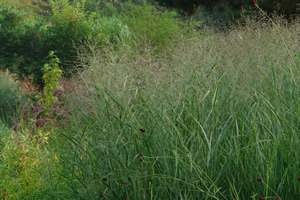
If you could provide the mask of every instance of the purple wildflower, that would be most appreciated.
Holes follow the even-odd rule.
[[[58,106],[62,103],[61,102],[57,100],[58,101],[56,101],[53,103],[53,107],[60,107]],[[53,94],[53,96],[54,96],[54,95]]]
[[[52,114],[54,114],[55,115],[58,111],[59,110],[55,108],[54,110],[53,108]]]
[[[25,120],[28,116],[29,110],[27,109],[25,109],[23,115],[23,119]]]
[[[57,89],[53,92],[53,96],[55,96],[59,95],[63,93],[63,90],[59,88]]]
[[[44,126],[45,119],[38,119],[35,123],[36,127],[40,127]]]
[[[70,121],[66,120],[62,122],[62,125],[65,125],[70,123]]]
[[[32,108],[33,112],[36,113],[40,112],[44,110],[43,106],[40,104],[38,104]]]
[[[90,116],[95,114],[92,108],[91,110],[90,108],[89,113]]]
[[[15,124],[13,128],[13,129],[16,133],[18,129],[18,124]]]
[[[57,120],[52,120],[51,119],[50,124],[56,124],[57,122]]]
[[[97,93],[96,89],[92,87],[93,88],[89,88],[89,92],[94,95],[97,95]]]
[[[63,111],[58,115],[59,118],[63,118],[69,113],[67,111]]]

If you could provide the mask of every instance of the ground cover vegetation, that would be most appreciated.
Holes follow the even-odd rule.
[[[83,1],[1,0],[0,8],[0,108],[0,199],[201,199],[296,199],[300,196],[299,125],[299,103],[300,27],[298,18],[288,20],[274,15],[271,19],[259,6],[260,2],[249,1],[256,11],[221,29],[205,24],[196,17],[187,18],[176,11],[140,0],[115,2],[92,0]]]

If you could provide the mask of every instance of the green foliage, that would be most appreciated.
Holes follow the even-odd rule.
[[[179,26],[181,22],[177,17],[175,12],[169,11],[162,11],[144,1],[142,5],[136,5],[130,2],[124,3],[122,6],[120,13],[122,21],[128,26],[130,31],[135,35],[134,42],[144,44],[150,43],[154,47],[162,47],[170,45],[177,40],[181,33],[181,30]]]
[[[57,156],[49,148],[49,132],[42,130],[37,131],[33,137],[32,132],[32,127],[28,126],[19,132],[12,132],[12,130],[7,130],[5,133],[1,134],[1,126],[0,129],[0,139],[1,143],[0,146],[0,177],[1,175],[0,184],[0,199],[27,199],[38,198],[45,199],[49,195],[52,185],[47,179],[54,169],[59,160]]]
[[[55,182],[49,181],[50,176],[53,178],[59,170],[59,158],[52,145],[57,143],[56,138],[58,129],[60,125],[66,126],[64,125],[68,124],[64,121],[58,122],[59,119],[49,118],[42,119],[40,118],[44,113],[43,107],[39,105],[31,107],[30,104],[25,103],[23,107],[17,110],[15,121],[15,125],[13,129],[9,129],[3,125],[0,119],[0,177],[0,199],[57,199],[54,197],[59,196],[59,198],[65,197],[66,193],[60,193],[61,188],[53,188]],[[53,115],[46,115],[49,117],[53,117]],[[59,120],[64,120],[62,116]]]
[[[54,176],[58,170],[58,165],[59,159],[49,143],[55,143],[58,128],[62,126],[66,126],[69,122],[65,120],[66,111],[60,107],[60,103],[50,105],[57,97],[51,93],[52,89],[57,87],[59,79],[62,73],[57,64],[59,60],[50,51],[49,55],[52,59],[50,60],[49,64],[45,64],[44,69],[45,90],[46,96],[40,101],[44,104],[32,106],[28,103],[21,103],[20,107],[14,110],[14,125],[13,129],[9,129],[4,126],[0,118],[0,182],[0,199],[56,199],[55,196],[65,197],[66,193],[60,194],[60,189],[53,188],[53,181],[48,182],[49,175]],[[0,88],[0,97],[10,97],[8,93],[4,94]],[[0,86],[4,83],[10,83],[10,80],[1,80]],[[8,99],[12,102],[17,100],[16,95],[13,99]],[[11,83],[9,88],[12,90],[15,86]],[[14,95],[21,94],[17,90]],[[0,115],[3,109],[7,109],[2,107],[0,110]]]
[[[262,9],[263,9],[269,13],[279,12],[288,16],[292,16],[300,13],[298,9],[300,8],[299,1],[297,0],[259,0],[257,1],[259,5],[260,7],[261,5]]]
[[[34,15],[31,15],[35,13],[44,14],[45,12],[45,8],[46,10],[48,6],[47,1],[49,0],[0,0],[6,4],[13,6],[16,9],[20,11],[22,10],[28,12],[28,16],[26,17],[30,18],[33,17],[34,19]]]
[[[99,11],[99,8],[100,10],[102,3],[105,1],[101,0],[85,0],[84,6],[87,11],[91,12],[95,12]]]
[[[208,16],[212,17],[215,19],[222,19],[226,21],[232,20],[236,18],[239,18],[242,11],[243,10],[253,7],[252,0],[209,0],[211,1],[203,0],[155,0],[162,5],[169,7],[176,8],[184,14],[191,16],[196,12],[198,8]],[[297,14],[297,9],[296,11],[298,0],[288,0],[284,1],[280,0],[256,0],[259,6],[271,13],[279,11],[281,13],[285,14],[289,16]]]
[[[0,151],[2,150],[5,145],[4,143],[5,137],[9,134],[9,130],[5,124],[1,121],[1,118],[0,121]]]
[[[22,24],[24,20],[25,17],[24,12],[20,12],[13,7],[5,4],[1,1],[0,4],[0,44],[1,42],[0,49],[1,54],[0,59],[0,69],[2,69],[6,66],[4,65],[9,63],[12,67],[13,66],[17,64],[18,55],[17,53],[20,46],[20,36],[25,32],[25,28],[23,24]]]
[[[87,42],[94,42],[98,43],[100,47],[107,44],[107,42],[117,43],[118,42],[128,35],[128,28],[122,24],[121,21],[115,18],[110,19],[106,18],[97,17],[95,13],[88,13],[84,7],[84,3],[77,2],[72,4],[66,0],[60,0],[58,1],[52,1],[51,5],[52,13],[50,20],[50,24],[44,25],[42,35],[47,39],[46,46],[50,49],[54,50],[61,60],[63,70],[66,76],[71,72],[75,71],[73,64],[76,59],[77,53],[76,49],[73,47],[78,47],[85,44]]]
[[[0,120],[2,120],[2,122],[9,124],[7,125],[12,125],[12,121],[15,116],[16,116],[16,112],[18,105],[20,102],[25,100],[25,96],[23,91],[22,90],[7,71],[5,73],[1,74],[0,75]]]
[[[16,74],[21,78],[34,74],[34,81],[39,84],[41,75],[40,67],[44,61],[45,56],[47,55],[46,48],[44,45],[43,40],[39,32],[39,28],[44,22],[43,18],[34,18],[37,16],[33,14],[28,19],[29,12],[25,12],[24,10],[18,10],[10,5],[0,2],[1,6],[0,11],[0,20],[1,26],[0,33],[0,40],[2,45],[0,47],[0,69],[8,69]]]
[[[42,24],[47,23],[43,18],[39,19],[33,24],[26,26],[26,31],[20,38],[20,45],[19,49],[17,53],[19,57],[19,62],[15,70],[14,70],[19,76],[21,78],[27,77],[33,75],[32,79],[33,79],[34,83],[39,84],[37,85],[42,85],[41,77],[42,75],[41,67],[46,61],[46,57],[48,53],[47,39],[41,34],[43,33]]]
[[[42,78],[44,82],[43,94],[44,95],[40,97],[39,102],[39,103],[43,105],[46,112],[48,112],[54,108],[52,106],[54,102],[58,100],[57,95],[59,94],[55,94],[55,91],[60,91],[57,93],[61,93],[63,88],[60,87],[59,82],[62,76],[62,70],[60,69],[58,64],[60,63],[59,59],[55,56],[53,51],[49,51],[49,57],[50,61],[44,65],[43,69],[43,76]]]
[[[0,124],[0,199],[98,199],[102,196],[107,199],[248,199],[263,195],[265,199],[296,199],[299,192],[298,179],[300,164],[298,154],[299,139],[298,128],[298,105],[299,81],[297,77],[299,69],[300,55],[296,58],[288,52],[299,54],[298,35],[298,24],[280,25],[280,38],[276,28],[263,24],[253,23],[223,33],[207,32],[204,41],[202,37],[177,38],[182,32],[173,32],[179,27],[165,28],[159,17],[178,23],[164,11],[150,10],[146,4],[138,5],[123,4],[119,15],[114,11],[110,13],[114,18],[104,18],[89,14],[82,18],[86,24],[78,28],[87,28],[88,37],[82,37],[84,41],[92,41],[89,36],[102,43],[93,49],[80,86],[75,95],[71,96],[67,105],[72,112],[70,121],[64,121],[63,111],[60,106],[53,107],[53,91],[57,86],[57,81],[61,74],[58,65],[58,60],[51,51],[52,58],[48,64],[44,65],[45,97],[51,113],[45,113],[42,104],[17,113],[18,119],[12,132]],[[38,49],[42,47],[56,30],[51,28],[57,24],[51,23],[38,26],[38,38],[34,31],[27,41],[39,41]],[[108,44],[115,43],[128,35],[140,43],[150,41],[152,47],[142,48],[132,48],[127,45],[121,45],[116,48],[102,48]],[[175,47],[154,55],[150,53],[163,45],[168,46],[174,42]],[[40,64],[36,69],[43,73]],[[262,182],[257,181],[257,177],[262,177]],[[66,6],[69,13],[73,9]],[[153,31],[153,27],[157,29],[157,34]],[[171,36],[160,30],[166,30]],[[61,30],[68,31],[60,25]],[[77,26],[69,25],[76,30]],[[291,49],[285,52],[286,46]],[[0,99],[7,96],[1,94]],[[60,48],[61,43],[54,47]]]
[[[93,31],[98,35],[95,35],[95,40],[97,41],[101,41],[107,45],[112,44],[117,44],[121,42],[128,42],[132,35],[127,25],[126,25],[118,18],[114,16],[110,16],[112,17],[102,17],[95,20],[93,24]]]
[[[43,87],[41,66],[46,62],[46,58],[49,50],[54,50],[60,58],[62,62],[62,68],[65,76],[71,75],[69,72],[75,71],[73,64],[75,63],[77,52],[76,48],[89,42],[94,42],[98,43],[100,48],[107,45],[115,44],[129,37],[129,32],[127,26],[122,24],[120,20],[116,18],[107,18],[97,17],[95,13],[88,13],[84,8],[84,2],[71,3],[66,0],[53,1],[50,5],[51,11],[51,16],[45,16],[34,14],[28,19],[29,12],[21,11],[1,1],[0,18],[1,27],[0,32],[0,40],[2,45],[0,47],[0,69],[7,68],[16,73],[22,78],[32,75],[34,82]]]
[[[55,51],[60,58],[63,64],[63,68],[65,72],[72,70],[69,65],[73,63],[74,58],[75,60],[76,52],[74,46],[79,46],[83,41],[87,40],[91,32],[90,24],[88,20],[88,16],[84,9],[83,4],[77,2],[75,5],[71,5],[68,0],[61,0],[59,1],[52,1],[50,5],[51,5],[51,9],[52,15],[51,14],[50,24],[45,24],[43,35],[47,40],[47,47]]]
[[[66,152],[62,158],[64,179],[59,179],[69,185],[75,198],[96,199],[102,194],[107,199],[195,199],[199,200],[212,199],[256,199],[259,195],[267,199],[297,199],[299,188],[298,176],[300,167],[298,152],[298,144],[300,140],[298,132],[298,107],[299,81],[296,77],[299,72],[300,50],[297,44],[298,23],[288,26],[281,24],[279,28],[290,51],[298,53],[298,58],[290,56],[275,27],[251,21],[247,26],[238,27],[225,33],[216,33],[208,31],[204,40],[200,37],[182,41],[172,52],[172,57],[162,53],[154,56],[147,52],[143,52],[123,46],[116,51],[106,52],[100,51],[91,56],[92,63],[87,67],[85,79],[86,87],[77,90],[78,97],[70,99],[70,105],[74,108],[73,117],[74,126],[63,130],[62,134],[69,142],[61,151]],[[257,181],[257,177],[262,177],[262,182]]]
[[[159,3],[165,6],[169,7],[176,8],[185,13],[186,14],[190,15],[194,13],[196,11],[200,4],[206,4],[204,3],[208,1],[200,0],[157,0]],[[210,0],[209,2],[211,2]]]

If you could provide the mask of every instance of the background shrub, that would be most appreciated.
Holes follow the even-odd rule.
[[[76,63],[77,50],[75,49],[89,42],[96,42],[100,48],[110,42],[109,44],[115,44],[120,41],[126,36],[128,35],[128,30],[127,26],[123,25],[121,21],[116,18],[104,18],[94,13],[87,12],[84,7],[84,3],[76,2],[78,3],[71,3],[67,0],[60,0],[51,3],[51,10],[52,14],[49,20],[50,24],[44,24],[42,31],[42,37],[46,37],[45,46],[49,49],[55,51],[55,53],[61,60],[63,70],[65,76],[69,76],[71,72],[75,72],[74,63]]]
[[[25,12],[20,12],[13,7],[4,3],[1,0],[0,5],[0,44],[1,42],[0,49],[1,54],[0,59],[0,69],[7,68],[12,69],[16,68],[16,67],[19,62],[19,56],[18,54],[20,46],[21,39],[20,38],[24,33],[26,31],[25,27],[23,23],[25,18]]]
[[[83,4],[79,3],[72,5],[69,1],[65,0],[60,0],[51,3],[51,12],[52,14],[49,20],[50,23],[44,25],[42,36],[48,39],[47,40],[46,44],[49,49],[53,50],[60,59],[63,64],[63,68],[65,72],[72,70],[70,65],[74,64],[74,60],[76,55],[76,51],[74,47],[80,45],[80,43],[87,39],[87,37],[91,34],[91,30],[89,22],[87,18],[88,16],[84,9]]]
[[[123,23],[120,19],[115,16],[107,17],[103,16],[105,17],[100,17],[94,21],[92,28],[92,30],[95,34],[96,41],[101,41],[105,43],[109,42],[108,45],[111,44],[117,44],[122,41],[123,42],[128,42],[132,35],[127,25]]]
[[[1,43],[0,50],[1,54],[0,59],[0,69],[8,69],[18,74],[19,78],[23,78],[32,75],[32,80],[42,88],[43,87],[42,76],[42,66],[47,62],[46,57],[51,49],[61,58],[63,71],[65,76],[70,76],[71,72],[75,72],[74,65],[77,53],[76,47],[81,46],[87,42],[96,42],[101,47],[111,44],[116,44],[122,40],[129,36],[129,29],[117,18],[110,18],[98,16],[94,13],[88,13],[84,7],[84,2],[71,3],[67,0],[53,1],[50,5],[50,10],[47,15],[41,14],[37,14],[32,11],[26,11],[22,8],[17,8],[1,1],[0,18],[1,27],[0,32],[0,39]]]
[[[203,0],[154,0],[167,7],[175,8],[185,15],[191,16],[196,13],[199,8],[203,16],[208,16],[214,18],[212,19],[217,19],[228,22],[240,17],[241,13],[246,10],[253,8],[253,4],[251,0],[209,0],[211,1]],[[259,6],[269,13],[274,13],[288,15],[286,16],[290,17],[298,13],[299,15],[299,11],[297,11],[297,6],[298,0],[284,0],[286,1],[278,0],[256,0]]]
[[[12,6],[11,5],[0,2],[1,6],[0,11],[0,20],[1,26],[0,33],[0,39],[1,43],[0,50],[1,53],[0,58],[0,69],[8,69],[12,72],[16,73],[21,78],[34,74],[34,81],[41,84],[40,78],[41,74],[40,67],[43,62],[45,57],[47,54],[47,49],[44,48],[42,39],[39,32],[39,28],[44,22],[44,18],[37,18],[35,14],[31,12],[27,12],[23,10],[19,10]]]
[[[150,43],[154,47],[160,47],[169,46],[179,38],[181,31],[179,27],[180,23],[181,23],[177,16],[176,12],[158,10],[156,7],[149,4],[144,1],[142,5],[137,5],[130,2],[124,3],[121,8],[120,15],[123,22],[128,25],[129,29],[133,33],[135,37],[134,41],[138,43],[145,44]]]

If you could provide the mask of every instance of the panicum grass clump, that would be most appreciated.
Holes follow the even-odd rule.
[[[296,199],[298,192],[299,156],[297,147],[299,142],[298,125],[299,73],[300,53],[297,21],[287,24],[279,19],[275,20],[277,28],[263,21],[247,19],[243,26],[233,26],[225,32],[217,32],[209,28],[205,29],[205,37],[188,37],[179,42],[174,49],[153,55],[150,51],[140,51],[125,45],[116,50],[106,49],[84,56],[81,60],[87,60],[81,87],[77,87],[77,95],[68,101],[71,107],[76,111],[72,116],[74,126],[60,133],[69,140],[68,151],[72,152],[63,156],[64,180],[71,188],[72,193],[83,198],[96,198],[102,195],[111,199],[125,199],[129,196],[136,199],[144,199],[146,194],[163,199],[245,199],[254,198],[261,195],[268,198]],[[108,177],[107,181],[101,181],[103,177]],[[257,177],[265,177],[261,182]],[[140,152],[144,154],[141,159]]]
[[[14,117],[16,116],[17,109],[22,101],[23,104],[26,99],[25,93],[19,85],[18,83],[9,72],[10,71],[5,71],[7,72],[0,72],[0,120],[8,125],[12,125]]]

